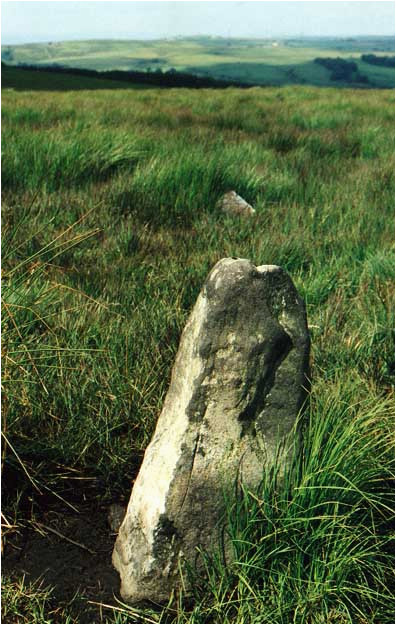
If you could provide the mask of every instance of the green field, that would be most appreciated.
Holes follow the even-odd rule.
[[[214,90],[162,89],[100,89],[88,79],[61,75],[59,91],[51,91],[54,75],[41,75],[41,92],[27,71],[25,86],[2,92],[2,182],[3,258],[2,288],[3,566],[3,622],[20,623],[394,623],[393,528],[394,216],[394,90],[319,89],[309,86]],[[118,586],[109,560],[114,539],[105,523],[108,504],[126,502],[163,403],[180,334],[209,270],[220,258],[231,256],[249,258],[256,264],[279,264],[288,271],[306,303],[312,342],[312,389],[305,421],[303,452],[281,482],[275,471],[266,471],[261,489],[229,502],[226,529],[233,541],[235,560],[225,565],[217,551],[205,555],[206,573],[192,571],[195,595],[191,603],[179,592],[167,606],[124,606],[117,601]],[[223,193],[233,189],[254,206],[257,214],[249,221],[224,215],[216,206]]]
[[[316,57],[336,57],[358,60],[363,53],[394,54],[394,39],[390,37],[374,38],[375,37],[341,39],[321,38],[309,38],[298,40],[280,40],[264,39],[260,40],[195,37],[197,38],[146,41],[100,40],[55,42],[14,46],[2,46],[2,60],[12,64],[23,63],[45,65],[57,64],[100,71],[115,69],[145,71],[167,71],[171,69],[210,76],[220,79],[234,80],[263,85],[308,84],[323,86],[333,86],[329,71],[313,62]],[[376,68],[366,63],[359,62],[359,71],[368,77],[371,87],[394,88],[394,68]]]

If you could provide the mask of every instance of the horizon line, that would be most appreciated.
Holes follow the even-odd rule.
[[[178,39],[210,38],[211,39],[238,40],[266,41],[275,39],[279,40],[290,39],[298,40],[305,39],[341,39],[378,38],[395,38],[395,34],[383,34],[367,33],[363,34],[323,35],[294,35],[280,34],[276,35],[259,37],[255,36],[235,36],[215,35],[200,33],[201,34],[187,35],[157,36],[146,36],[142,35],[130,36],[122,36],[122,35],[110,37],[96,36],[92,36],[73,38],[57,39],[45,38],[38,40],[32,40],[20,41],[15,43],[11,42],[5,43],[1,42],[1,46],[6,46],[13,45],[17,46],[48,43],[66,43],[70,41],[144,41],[173,40]]]

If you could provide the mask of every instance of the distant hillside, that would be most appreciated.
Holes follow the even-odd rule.
[[[354,80],[345,84],[365,87],[390,88],[394,86],[394,67],[369,64],[362,56],[394,54],[394,38],[390,37],[278,39],[234,39],[203,37],[144,41],[102,40],[54,42],[1,47],[2,61],[12,65],[24,64],[46,66],[50,65],[89,69],[97,71],[111,71],[115,70],[141,72],[149,74],[174,71],[231,82],[265,85],[308,84],[323,86],[335,86],[331,69],[313,61],[318,58],[340,58],[349,62],[356,62],[359,68],[355,75],[366,77],[360,83]],[[342,81],[335,84],[346,86]]]

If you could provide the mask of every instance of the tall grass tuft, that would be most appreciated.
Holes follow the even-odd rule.
[[[114,204],[124,213],[136,215],[140,222],[157,225],[190,226],[200,212],[213,212],[217,201],[226,192],[236,188],[250,201],[256,198],[263,186],[263,178],[242,160],[240,152],[230,146],[220,145],[208,152],[204,146],[192,149],[177,145],[171,150],[164,150],[146,162],[140,163],[132,176],[123,183],[124,189],[114,195]]]
[[[193,622],[258,623],[348,623],[366,622],[368,613],[372,623],[393,623],[393,546],[392,536],[394,502],[388,487],[393,478],[393,436],[392,403],[385,399],[377,403],[367,400],[355,401],[357,386],[353,380],[344,379],[332,384],[331,400],[325,396],[323,385],[316,384],[305,430],[302,455],[296,452],[293,463],[284,476],[279,466],[267,467],[260,488],[253,492],[243,487],[239,497],[228,499],[226,528],[234,550],[234,561],[225,562],[220,554],[203,554],[206,574],[193,578],[195,609],[186,615]]]
[[[52,129],[43,136],[29,136],[23,128],[4,133],[3,140],[7,147],[2,163],[2,181],[3,189],[36,189],[42,187],[51,193],[63,187],[82,185],[90,180],[103,181],[115,172],[127,168],[130,172],[137,163],[142,152],[129,135],[115,135],[105,131],[100,134],[93,134],[89,129],[73,130],[66,137],[57,135]]]

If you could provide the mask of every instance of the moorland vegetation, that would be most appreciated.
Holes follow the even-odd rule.
[[[67,79],[75,89],[77,77],[61,76],[62,92],[2,90],[3,313],[2,318],[4,576],[3,580],[3,622],[212,623],[394,623],[392,539],[393,403],[393,326],[394,91],[301,87],[204,90],[140,88],[89,90],[89,78],[78,77],[80,90],[67,91]],[[70,520],[81,515],[90,535],[95,521],[110,503],[126,501],[166,393],[181,331],[210,268],[225,255],[249,258],[256,264],[279,264],[289,272],[306,303],[312,342],[312,388],[305,423],[303,452],[283,481],[278,480],[276,467],[266,472],[260,489],[228,502],[227,530],[234,541],[235,561],[224,564],[220,553],[202,554],[207,572],[194,575],[195,600],[186,602],[181,592],[168,606],[125,606],[110,596],[94,605],[102,595],[75,569],[71,594],[59,582],[49,587],[44,575],[25,575],[21,566],[6,567],[13,553],[24,553],[40,531],[43,547],[60,538],[44,528],[52,527],[71,540]],[[221,195],[232,188],[256,208],[256,215],[248,220],[224,215],[215,207]],[[110,565],[110,551],[101,557]]]

